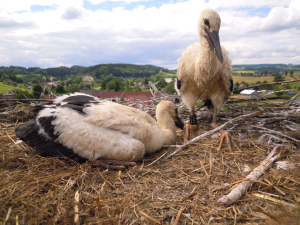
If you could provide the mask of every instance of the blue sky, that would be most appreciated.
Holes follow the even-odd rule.
[[[172,69],[177,68],[177,59],[181,56],[182,50],[198,40],[196,26],[197,20],[202,10],[206,8],[212,8],[219,13],[222,21],[220,33],[221,44],[227,49],[234,64],[281,63],[300,64],[300,0],[232,0],[228,1],[222,0],[93,0],[10,0],[0,5],[0,65],[10,66],[15,65],[29,67],[36,66],[43,67],[71,66],[73,65],[90,66],[102,63],[120,63],[151,64]]]

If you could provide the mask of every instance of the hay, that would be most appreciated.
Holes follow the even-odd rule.
[[[208,137],[192,144],[187,148],[169,159],[164,158],[176,150],[171,147],[165,148],[153,154],[146,156],[142,162],[138,162],[136,166],[121,171],[90,167],[88,163],[80,164],[65,158],[45,158],[38,155],[31,156],[33,150],[23,143],[19,143],[14,133],[15,121],[8,122],[3,119],[1,124],[0,137],[0,222],[10,224],[83,224],[170,224],[172,219],[179,224],[288,224],[299,221],[300,181],[299,159],[300,153],[298,149],[294,147],[294,142],[285,142],[290,148],[282,148],[281,160],[288,161],[296,165],[294,169],[287,170],[277,169],[275,164],[254,183],[242,198],[232,205],[224,206],[216,201],[243,181],[247,175],[265,159],[269,152],[269,148],[265,145],[255,143],[261,137],[259,133],[243,132],[242,137],[237,133],[232,133],[242,151],[230,152],[225,145],[219,154],[217,152],[218,144],[216,139]],[[197,136],[209,131],[211,127],[209,121],[201,123]],[[183,133],[178,131],[177,146],[183,143]],[[243,169],[250,167],[251,171]]]

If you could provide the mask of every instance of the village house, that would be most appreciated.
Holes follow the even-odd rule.
[[[55,87],[61,82],[59,81],[53,81],[46,84],[49,85],[51,87],[53,85]]]
[[[246,89],[246,90],[241,91],[240,93],[242,97],[251,98],[257,98],[255,99],[259,98],[259,93],[255,90]]]
[[[91,95],[96,96],[101,95],[102,92],[115,92],[115,91],[114,89],[98,90],[91,90],[83,88],[81,92],[82,93]]]
[[[94,96],[99,98],[103,98],[109,101],[115,102],[119,102],[121,101],[121,97],[123,97],[124,101],[147,101],[153,99],[153,96],[151,92],[149,91],[147,92],[146,90],[145,92],[141,91],[137,91],[135,92],[103,92],[100,94],[91,94]]]
[[[239,89],[246,88],[246,84],[240,84],[239,87]]]
[[[6,94],[3,94],[3,97],[9,99],[13,99],[15,94],[13,91],[9,91],[11,92],[7,92]]]
[[[141,88],[142,90],[149,89],[149,85],[147,84],[145,84],[141,86]]]
[[[58,97],[55,95],[50,95],[52,94],[48,95],[43,95],[43,99],[55,99]]]
[[[92,82],[94,80],[92,76],[88,75],[86,75],[82,78],[82,82]]]

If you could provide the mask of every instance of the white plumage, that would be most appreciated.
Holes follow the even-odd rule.
[[[213,127],[217,127],[216,121],[217,109],[229,98],[233,91],[232,70],[231,61],[225,48],[220,46],[219,35],[221,20],[217,12],[211,9],[206,9],[202,11],[197,23],[198,37],[199,42],[195,43],[191,45],[183,51],[182,56],[178,59],[177,82],[176,87],[178,94],[182,96],[183,101],[191,113],[190,125],[197,125],[196,115],[194,113],[194,107],[198,99],[203,100],[208,107],[214,107]],[[192,129],[190,126],[186,129]],[[187,137],[189,140],[191,137]]]
[[[176,113],[177,112],[176,105],[168,101],[162,101],[157,105],[156,112],[157,121],[147,113],[134,108],[111,102],[104,100],[99,100],[91,96],[77,93],[69,96],[67,95],[59,97],[55,100],[56,107],[49,107],[42,110],[38,114],[34,123],[23,124],[16,129],[16,135],[23,140],[29,145],[34,146],[34,140],[30,141],[30,136],[27,129],[37,129],[38,134],[47,142],[54,142],[65,147],[81,157],[93,161],[99,159],[108,159],[126,161],[136,161],[142,159],[145,153],[150,153],[160,149],[163,144],[175,144],[176,132],[175,121],[181,122]],[[34,147],[40,153],[46,152],[51,155],[51,151],[57,156],[56,149],[45,149],[45,143],[41,143]],[[65,155],[62,149],[60,153]]]

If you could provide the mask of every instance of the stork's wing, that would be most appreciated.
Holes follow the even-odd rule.
[[[178,64],[177,76],[178,80],[180,80],[184,82],[190,79],[192,79],[194,78],[195,70],[195,64],[197,60],[199,57],[200,48],[200,44],[198,43],[194,43],[184,50],[181,57],[177,60]]]
[[[139,110],[134,108],[111,102],[107,101],[104,101],[94,106],[89,108],[85,108],[84,111],[86,114],[84,121],[95,125],[99,127],[105,128],[121,132],[124,134],[136,139],[141,140],[147,136],[147,132],[152,131],[158,127],[157,123],[154,118],[145,112]]]
[[[57,137],[54,133],[54,126],[50,123],[56,118],[52,117],[40,117],[38,124],[36,120],[32,120],[18,126],[15,130],[16,136],[23,141],[29,146],[30,146],[43,156],[54,156],[58,157],[62,156],[67,157],[79,162],[84,162],[87,160],[75,153],[70,149],[63,145],[55,141]],[[47,133],[47,136],[44,134]]]

